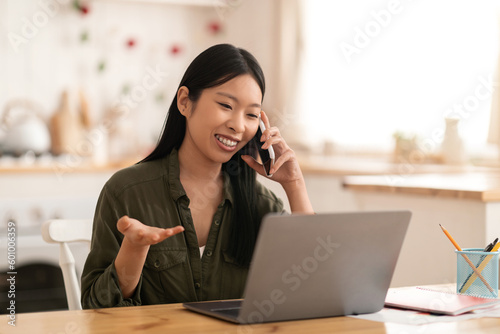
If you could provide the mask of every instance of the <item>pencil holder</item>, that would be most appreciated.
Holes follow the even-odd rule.
[[[459,251],[455,251],[457,254],[457,293],[467,295],[486,298],[498,298],[499,266],[499,259],[500,251],[494,252],[484,252],[483,249],[470,248]]]

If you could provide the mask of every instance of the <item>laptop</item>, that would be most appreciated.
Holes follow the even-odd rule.
[[[243,299],[183,303],[184,307],[190,310],[236,323],[246,324],[372,313],[382,310],[411,216],[410,211],[377,211],[370,212],[333,213],[310,215],[285,215],[271,214],[264,217],[261,225],[247,279]]]

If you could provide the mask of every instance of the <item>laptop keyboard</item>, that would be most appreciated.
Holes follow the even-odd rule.
[[[228,316],[235,318],[238,317],[241,307],[236,307],[235,308],[231,308],[215,309],[211,311]]]

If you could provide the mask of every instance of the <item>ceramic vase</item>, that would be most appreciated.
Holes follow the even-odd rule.
[[[462,139],[460,136],[458,127],[459,123],[459,118],[446,118],[445,121],[446,126],[443,141],[441,146],[441,150],[442,156],[444,163],[448,164],[457,165],[462,165],[466,163],[466,157],[464,144]]]

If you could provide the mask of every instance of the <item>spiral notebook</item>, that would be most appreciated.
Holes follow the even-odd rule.
[[[419,287],[409,287],[407,288],[393,288],[388,291],[385,302],[385,306],[397,308],[409,309],[419,311],[437,314],[454,315],[458,315],[478,309],[500,305],[500,299],[491,299],[457,294],[452,292],[445,292]]]

